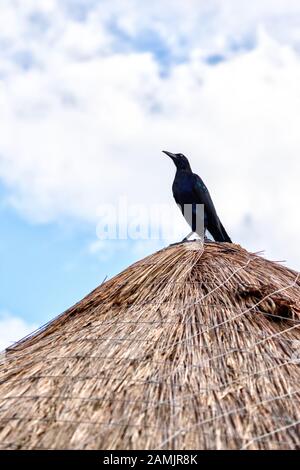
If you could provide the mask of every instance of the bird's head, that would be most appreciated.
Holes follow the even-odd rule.
[[[175,165],[178,170],[191,170],[191,168],[188,159],[181,153],[175,154],[167,151],[163,151],[163,153],[164,153],[172,159]]]

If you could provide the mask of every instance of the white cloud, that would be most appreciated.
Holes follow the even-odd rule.
[[[14,316],[6,312],[0,312],[0,352],[25,336],[30,333],[37,329],[37,325],[25,322],[22,318]]]
[[[197,2],[193,0],[143,3],[132,1],[90,2],[91,7],[84,21],[78,22],[71,18],[72,2],[43,1],[39,2],[40,23],[45,12],[48,23],[42,32],[35,30],[30,19],[36,12],[36,2],[1,2],[0,33],[7,43],[7,51],[0,63],[0,117],[1,125],[0,148],[0,177],[9,189],[8,202],[35,221],[57,220],[69,216],[95,223],[99,204],[115,202],[125,194],[131,202],[171,202],[172,164],[159,152],[163,149],[183,152],[190,156],[193,167],[207,183],[225,226],[234,239],[255,250],[266,248],[269,256],[288,259],[290,264],[300,267],[300,257],[295,251],[300,223],[295,216],[297,212],[300,139],[298,127],[300,103],[300,60],[297,51],[300,38],[296,28],[300,15],[299,1],[268,1],[252,2],[226,1]],[[168,52],[171,62],[166,75],[161,74],[162,65],[153,47],[142,47],[146,33],[158,40]],[[14,53],[24,48],[25,43],[37,65],[24,71],[14,59]],[[216,53],[225,55],[228,59],[213,67],[206,63],[205,56]]]

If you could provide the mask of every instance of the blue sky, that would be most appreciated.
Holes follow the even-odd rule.
[[[200,174],[208,185],[222,220],[233,240],[254,251],[265,250],[268,258],[286,261],[289,266],[300,269],[300,257],[296,247],[300,225],[293,215],[298,212],[299,191],[298,186],[300,139],[298,126],[300,109],[300,3],[294,0],[228,1],[165,0],[152,2],[79,0],[0,0],[0,255],[0,348],[54,317],[97,286],[105,277],[114,275],[134,261],[165,245],[170,240],[98,242],[96,233],[99,205],[108,203],[116,205],[121,197],[127,196],[129,202],[147,205],[154,203],[173,204],[171,190],[174,169],[161,154],[162,149],[182,152],[189,156],[194,170]],[[185,229],[179,216],[175,223],[179,238]]]

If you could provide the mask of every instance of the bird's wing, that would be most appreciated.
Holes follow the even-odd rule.
[[[216,212],[213,202],[211,198],[208,190],[202,180],[198,175],[194,174],[194,194],[195,200],[199,204],[204,204],[205,208],[204,214],[205,226],[209,231],[216,241],[222,241],[231,243],[231,240],[223,226],[220,221]]]
[[[204,204],[205,206],[205,210],[207,214],[208,217],[217,217],[217,214],[212,200],[208,190],[206,186],[200,177],[196,174],[194,174],[194,182],[193,189],[195,201],[199,204]]]

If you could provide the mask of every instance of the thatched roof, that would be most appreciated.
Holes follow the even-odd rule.
[[[80,302],[30,337],[18,343],[3,355],[0,376],[0,443],[2,448],[47,449],[290,449],[299,448],[300,404],[300,376],[299,372],[300,352],[300,280],[297,273],[280,265],[248,252],[236,245],[207,243],[204,250],[198,241],[164,249],[133,265],[95,290]]]

